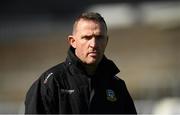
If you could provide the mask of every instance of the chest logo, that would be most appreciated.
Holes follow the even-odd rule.
[[[62,93],[66,93],[71,94],[75,92],[75,90],[62,89],[61,90]]]
[[[117,99],[114,91],[110,89],[107,89],[106,92],[106,96],[108,97],[106,97],[108,101],[115,102]]]

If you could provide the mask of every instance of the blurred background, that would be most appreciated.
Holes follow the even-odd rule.
[[[139,114],[180,114],[180,90],[179,92],[180,84],[180,52],[180,2],[173,0],[106,0],[97,1],[93,0],[80,1],[80,0],[73,1],[67,0],[25,0],[5,0],[0,2],[0,113],[13,113],[17,114],[24,113],[24,102],[26,93],[34,81],[47,69],[65,60],[67,51],[69,47],[66,40],[67,36],[71,33],[72,24],[76,15],[86,11],[95,11],[101,13],[105,19],[109,28],[109,37],[110,37],[106,52],[106,56],[113,60],[117,65],[121,71],[118,76],[125,80],[130,93],[135,102],[136,107]]]

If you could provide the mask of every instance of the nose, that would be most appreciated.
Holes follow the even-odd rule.
[[[97,46],[97,41],[95,37],[93,37],[90,41],[90,45],[93,49],[94,48]]]

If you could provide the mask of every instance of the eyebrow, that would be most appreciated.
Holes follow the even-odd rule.
[[[84,35],[81,37],[93,37],[91,36],[100,37],[105,37],[105,35],[101,35],[100,33],[100,35],[96,35],[92,34],[93,35]]]

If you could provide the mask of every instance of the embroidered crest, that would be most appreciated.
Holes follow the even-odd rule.
[[[108,101],[115,102],[117,99],[114,91],[110,89],[107,89],[106,92],[106,96],[108,97],[106,97]]]

